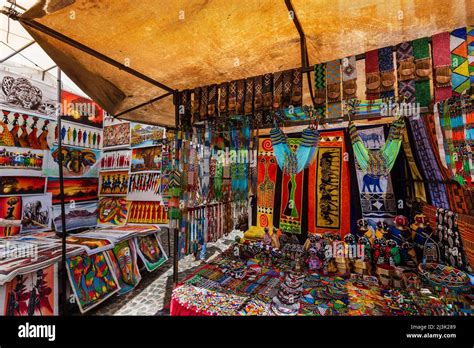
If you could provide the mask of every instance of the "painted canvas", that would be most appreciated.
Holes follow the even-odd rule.
[[[64,194],[66,203],[86,201],[97,200],[98,198],[98,178],[64,178]],[[47,191],[52,193],[53,205],[60,204],[60,183],[59,178],[49,178]]]
[[[70,121],[93,127],[102,128],[105,111],[100,106],[90,99],[65,91],[61,91],[61,100],[62,120]]]
[[[168,212],[166,207],[159,202],[139,201],[132,202],[129,210],[128,219],[128,223],[153,224],[168,224]]]
[[[75,234],[67,236],[66,241],[67,245],[77,245],[85,248],[88,255],[93,255],[93,254],[108,250],[113,248],[114,244],[111,240],[94,238],[83,237],[82,234]]]
[[[125,199],[121,197],[101,197],[98,204],[98,222],[99,226],[119,226],[124,225],[127,221],[128,211],[129,213],[130,202]]]
[[[15,175],[28,176],[41,176],[44,162],[44,151],[31,149],[12,147],[0,147],[0,169],[2,172],[11,176]]]
[[[161,171],[161,154],[162,150],[161,146],[153,146],[155,147],[140,148],[132,150],[131,172],[157,171]]]
[[[81,313],[83,313],[93,308],[118,291],[119,287],[115,275],[112,271],[108,261],[104,253],[99,253],[92,255],[85,253],[68,259],[67,260],[67,269],[70,282]]]
[[[160,173],[138,173],[134,174],[130,174],[128,189],[127,199],[133,201],[162,201],[161,188],[162,190],[161,180],[162,178]]]
[[[165,262],[168,258],[156,233],[144,236],[136,237],[135,240],[138,254],[142,260],[145,265],[146,269],[150,272],[155,270]]]
[[[89,202],[85,203],[67,204],[65,208],[66,225],[67,231],[71,231],[79,229],[91,228],[97,226],[97,202]],[[60,205],[55,205],[57,206],[53,206],[53,220],[56,231],[62,232],[61,209]]]
[[[67,146],[62,146],[63,160],[63,173],[64,177],[98,177],[98,171],[100,164],[101,150],[83,148]],[[53,145],[51,152],[47,153],[45,166],[44,169],[44,174],[49,177],[59,177],[59,149],[57,145]]]
[[[27,114],[22,114],[8,110],[2,110],[2,118],[0,122],[0,146],[17,147],[41,150],[48,150],[54,142],[54,138],[56,122],[42,117],[34,116]]]
[[[21,233],[46,231],[51,229],[52,213],[52,197],[51,193],[39,196],[27,196],[22,198],[22,206]]]
[[[46,186],[46,178],[42,177],[38,177],[4,176],[0,176],[0,196],[28,195],[44,194]]]
[[[126,121],[115,119],[110,117],[106,117],[104,121],[104,125],[103,132],[104,137],[103,148],[121,148],[130,146],[130,123]]]
[[[1,105],[19,112],[24,112],[53,117],[55,116],[55,109],[57,102],[56,89],[52,86],[43,82],[37,81],[9,71],[0,70],[0,81],[1,85],[0,98],[0,105]]]
[[[99,176],[100,185],[99,190],[99,195],[126,195],[128,186],[129,175],[128,171],[116,171],[112,172],[101,172]]]
[[[163,127],[148,125],[137,123],[131,123],[131,148],[142,147],[146,147],[158,145],[163,139],[165,134],[165,130]]]
[[[114,151],[102,153],[100,164],[100,170],[105,171],[124,170],[124,169],[128,170],[130,168],[131,160],[131,150],[117,150],[119,151]]]
[[[65,145],[76,146],[93,149],[101,149],[101,143],[103,139],[102,130],[97,128],[90,127],[79,124],[64,121],[61,126],[61,130],[59,134],[57,134],[61,136],[62,144]]]
[[[26,274],[18,275],[12,280],[4,285],[0,291],[0,297],[2,300],[0,304],[0,314],[8,316],[47,316],[58,315],[58,263],[54,263],[46,268],[34,271]]]
[[[121,295],[126,293],[134,289],[141,279],[141,275],[139,271],[137,260],[137,253],[135,243],[131,240],[126,240],[115,245],[113,249],[107,252],[107,256],[109,257],[111,268],[115,274],[116,278],[117,278],[120,289],[118,293]]]
[[[0,237],[7,236],[12,236],[20,233],[21,225],[22,203],[22,197],[14,196],[6,197],[0,198]]]

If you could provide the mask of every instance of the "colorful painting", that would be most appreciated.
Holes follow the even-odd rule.
[[[132,151],[131,172],[157,171],[161,171],[161,154],[162,150],[161,146],[155,146],[151,147],[134,149]]]
[[[74,234],[76,235],[71,235],[66,238],[66,243],[70,245],[75,245],[79,246],[84,247],[88,255],[93,255],[93,254],[112,249],[114,245],[112,241],[105,239],[99,239],[84,237],[80,234]]]
[[[78,124],[64,121],[61,125],[61,130],[59,134],[57,134],[61,136],[62,145],[66,145],[83,147],[93,149],[100,149],[103,137],[101,128],[99,129]]]
[[[131,160],[131,150],[120,150],[118,151],[114,151],[102,153],[101,160],[100,170],[105,171],[124,170],[124,169],[128,170],[130,168]]]
[[[48,193],[41,196],[27,196],[22,198],[22,206],[21,233],[46,231],[51,229],[52,205],[52,193]]]
[[[24,112],[46,116],[53,117],[55,116],[57,100],[57,93],[56,88],[48,84],[30,79],[18,74],[13,73],[9,71],[0,71],[0,81],[1,85],[0,100],[0,105],[5,106],[18,112]]]
[[[264,228],[267,227],[271,228],[273,225],[274,199],[278,165],[275,156],[274,158],[272,143],[270,138],[265,138],[263,139],[259,139],[259,144],[257,169],[258,173],[257,184],[257,226]]]
[[[40,177],[31,177],[9,176],[0,176],[0,196],[30,195],[44,194],[46,186],[46,178]]]
[[[101,151],[99,150],[90,149],[66,146],[62,146],[63,160],[63,173],[64,177],[98,177],[98,171],[100,164]],[[54,145],[46,157],[46,161],[44,170],[44,174],[49,177],[59,177],[59,149],[57,145]]]
[[[65,211],[66,227],[67,231],[70,231],[95,227],[97,224],[97,202],[88,202],[86,203],[79,203],[69,204],[65,205]],[[53,207],[53,220],[56,232],[62,232],[61,208],[60,204]]]
[[[64,178],[64,199],[66,203],[86,201],[97,200],[98,198],[98,178]],[[61,203],[60,198],[60,180],[57,178],[48,178],[48,187],[47,191],[52,193],[53,205]]]
[[[119,287],[115,275],[112,271],[108,261],[104,253],[99,253],[92,255],[87,255],[87,253],[67,259],[67,269],[70,282],[81,313],[83,313],[93,308],[118,291]]]
[[[131,148],[146,147],[158,145],[163,139],[165,134],[165,128],[157,126],[147,125],[136,123],[131,123]]]
[[[103,120],[105,112],[100,106],[90,99],[82,97],[66,91],[61,91],[61,100],[62,120],[70,121],[93,127],[102,128]]]
[[[106,117],[104,121],[104,125],[103,132],[104,137],[103,148],[115,148],[126,147],[130,146],[130,124],[129,122],[116,119],[110,117]]]
[[[101,172],[99,178],[100,183],[99,192],[100,195],[127,195],[127,191],[128,185],[129,175],[128,171],[115,171],[113,172]]]
[[[141,279],[141,275],[139,271],[137,260],[137,253],[135,243],[131,240],[126,240],[115,245],[113,249],[107,252],[112,270],[114,272],[120,286],[119,295],[124,294],[134,289]]]
[[[390,175],[388,176],[373,177],[360,171],[356,166],[356,171],[360,195],[362,214],[364,218],[373,220],[375,222],[383,220],[391,222],[396,215],[397,211],[396,203]],[[375,128],[358,130],[360,136],[365,146],[369,149],[377,149],[383,146],[385,139],[383,127],[377,127]]]
[[[21,225],[22,203],[22,198],[17,196],[13,196],[7,197],[0,198],[0,237],[7,236],[11,236],[16,235],[20,233]]]
[[[0,146],[27,148],[41,150],[49,150],[54,141],[54,135],[56,124],[56,122],[43,118],[19,113],[7,110],[2,110],[3,115],[0,124]]]
[[[168,258],[165,252],[157,235],[155,234],[152,234],[144,236],[136,237],[135,241],[138,253],[148,271],[151,272],[155,270],[165,262]]]
[[[43,167],[44,157],[44,151],[42,150],[27,149],[14,147],[0,147],[0,170],[6,174],[13,176],[13,175],[30,176],[41,176]]]
[[[130,174],[128,189],[127,199],[133,201],[162,201],[161,190],[162,189],[161,182],[161,173],[139,173],[137,174]]]
[[[4,285],[0,290],[0,314],[7,316],[47,316],[58,315],[58,263],[54,263],[46,268],[34,271],[26,274],[18,275],[12,280]]]
[[[304,171],[302,171],[295,175],[289,175],[283,172],[281,188],[281,198],[280,221],[279,227],[284,232],[299,234],[301,234],[301,228],[303,213],[302,207],[303,195]],[[289,138],[288,142],[293,152],[295,152],[300,143],[301,139],[297,138]]]
[[[153,224],[168,224],[168,212],[166,207],[159,202],[145,202],[135,201],[132,202],[129,210],[128,219],[128,223]]]
[[[308,175],[309,179],[308,202],[308,231],[312,233],[320,233],[331,232],[339,234],[341,237],[350,232],[350,220],[348,217],[350,214],[350,178],[348,160],[345,149],[344,134],[341,130],[333,132],[321,132],[318,147],[318,152],[314,161],[309,168]]]
[[[129,213],[130,202],[125,199],[121,197],[101,197],[98,204],[98,222],[99,226],[119,226],[124,225],[127,221],[128,211]]]

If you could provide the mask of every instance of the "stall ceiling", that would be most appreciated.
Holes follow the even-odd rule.
[[[172,88],[179,90],[228,81],[301,66],[301,58],[299,37],[284,1],[266,0],[180,0],[170,1],[144,0],[140,1],[42,0],[25,13],[22,18],[32,19]],[[428,6],[425,0],[394,0],[388,1],[366,0],[291,0],[307,38],[310,64],[331,60],[416,38],[456,28],[474,22],[473,13],[474,0],[454,0],[430,1]],[[76,84],[112,114],[117,114],[166,93],[166,91],[103,62],[79,50],[28,27],[31,35]],[[174,126],[174,110],[171,96],[124,115],[125,118]]]

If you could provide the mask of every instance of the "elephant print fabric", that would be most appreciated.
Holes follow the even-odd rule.
[[[110,297],[120,289],[115,275],[106,256],[103,252],[92,255],[88,255],[84,253],[78,256],[72,257],[67,259],[67,268],[69,279],[81,313],[88,311]]]
[[[63,156],[63,173],[65,177],[91,177],[98,178],[98,169],[100,165],[100,161],[101,151],[99,150],[90,149],[67,146],[63,146],[62,150]],[[59,149],[55,144],[46,157],[46,164],[44,170],[44,174],[49,177],[59,177],[59,169],[58,165],[59,161]]]
[[[363,217],[367,219],[371,219],[375,222],[390,219],[396,216],[396,203],[390,176],[371,176],[359,170],[356,164],[356,170]],[[383,127],[374,128],[359,130],[360,137],[368,149],[379,149],[385,142]]]
[[[133,289],[140,282],[141,278],[137,262],[137,253],[135,243],[131,240],[127,240],[117,244],[112,250],[107,251],[107,256],[110,261],[111,268],[114,272],[120,286],[119,295],[125,294]]]

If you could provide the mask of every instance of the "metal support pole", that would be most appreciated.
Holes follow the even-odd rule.
[[[61,92],[62,88],[61,84],[61,70],[58,68],[57,79],[57,95],[58,103],[56,112],[57,112],[58,145],[58,150],[59,156],[58,161],[59,169],[60,191],[61,220],[62,230],[61,234],[62,242],[61,275],[61,293],[62,315],[67,315],[67,295],[66,297],[67,286],[66,253],[66,236],[67,234],[65,212],[64,191],[63,159],[64,160],[62,153],[62,146],[61,129],[62,125],[61,98]]]

